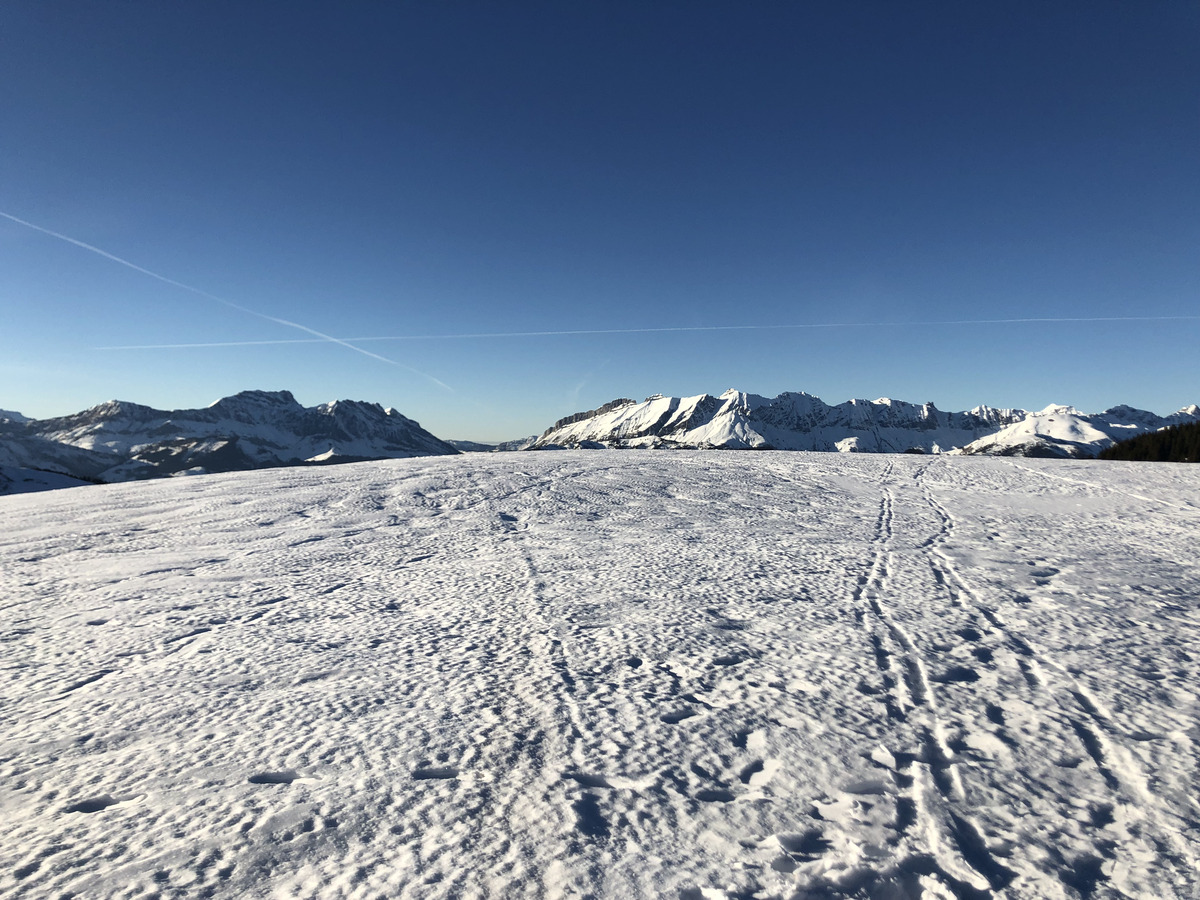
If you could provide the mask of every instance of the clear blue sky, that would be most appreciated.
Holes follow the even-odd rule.
[[[117,398],[163,407],[199,406],[244,388],[291,389],[306,406],[340,397],[390,404],[444,438],[513,439],[618,396],[805,390],[831,402],[888,396],[952,408],[1069,403],[1090,411],[1125,402],[1164,413],[1200,399],[1200,319],[929,325],[982,319],[1200,316],[1200,4],[1193,2],[899,2],[111,3],[10,0],[0,5],[0,211],[100,249],[196,291],[169,284],[68,242],[0,218],[0,406],[44,418]],[[311,334],[276,319],[342,339],[424,336],[355,344],[397,366],[330,341],[116,351],[113,346],[306,340]],[[755,328],[506,337],[427,336],[732,326]]]

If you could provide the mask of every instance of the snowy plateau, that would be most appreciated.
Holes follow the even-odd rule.
[[[1200,704],[1200,466],[1016,458],[814,453],[710,453],[502,453],[262,470],[0,497],[3,701],[0,705],[0,895],[15,898],[834,898],[1200,898]]]

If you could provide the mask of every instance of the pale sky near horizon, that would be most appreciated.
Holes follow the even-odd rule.
[[[1093,412],[1122,402],[1164,413],[1200,400],[1200,5],[1193,2],[882,2],[308,3],[106,4],[12,0],[0,10],[0,407],[46,418],[117,398],[165,408],[201,406],[243,389],[291,390],[306,406],[341,397],[391,405],[442,437],[500,441],[540,431],[557,418],[623,396],[804,390],[830,402],[886,396],[958,410],[981,404],[1037,409],[1055,401]]]

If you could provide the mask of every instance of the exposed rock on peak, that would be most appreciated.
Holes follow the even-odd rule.
[[[730,388],[717,397],[706,394],[690,397],[654,396],[639,404],[622,398],[596,410],[567,417],[545,432],[532,447],[601,445],[608,447],[687,447],[739,449],[831,450],[847,452],[901,452],[913,449],[938,452],[961,446],[1024,416],[1024,412],[981,407],[969,413],[946,413],[931,403],[918,405],[888,398],[872,401],[855,399],[834,407],[805,392],[786,392],[772,399]]]
[[[1191,406],[1167,417],[1121,405],[1099,414],[1086,415],[1069,406],[1053,404],[1038,412],[980,406],[965,412],[943,412],[932,402],[917,404],[885,397],[875,400],[853,399],[833,407],[804,392],[785,392],[772,399],[731,389],[716,397],[706,394],[690,397],[652,396],[640,404],[624,399],[562,419],[536,440],[529,449],[560,447],[777,449],[852,452],[946,452],[963,447],[962,452],[1060,456],[1091,456],[1115,440],[1183,421],[1200,420],[1200,408]]]
[[[1097,414],[1085,414],[1069,406],[1053,404],[1040,411],[1028,413],[1024,418],[965,446],[962,453],[969,455],[983,454],[990,455],[1039,457],[1091,457],[1116,442],[1184,421],[1200,420],[1200,408],[1189,414],[1184,410],[1167,417],[1121,404]]]
[[[340,400],[305,409],[289,391],[244,391],[200,409],[162,410],[122,401],[109,401],[74,415],[26,423],[4,422],[0,429],[0,463],[44,468],[70,475],[119,481],[181,473],[228,471],[317,462],[331,462],[458,453],[456,449],[421,428],[418,423],[376,403]]]

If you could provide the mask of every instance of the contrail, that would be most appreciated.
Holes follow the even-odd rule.
[[[169,285],[192,293],[252,316],[310,334],[315,338],[301,341],[273,341],[251,342],[263,344],[332,342],[369,357],[401,368],[430,380],[446,390],[453,391],[448,385],[433,376],[396,361],[356,346],[349,341],[328,335],[299,323],[266,314],[154,272],[95,246],[43,227],[1,211],[0,216],[28,228],[50,236],[84,249]]]
[[[534,337],[733,331],[901,327],[953,326],[976,325],[1123,322],[1168,321],[1200,321],[1200,315],[1170,316],[1054,317],[1034,317],[896,322],[860,322],[686,326],[642,328],[556,330],[513,332],[488,332],[354,337],[343,340],[356,343],[390,341],[491,339]],[[316,339],[292,339],[284,340],[235,341],[109,346],[94,348],[103,351],[203,348],[318,343]]]

